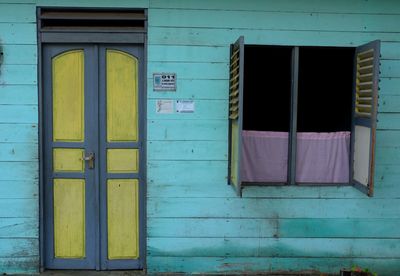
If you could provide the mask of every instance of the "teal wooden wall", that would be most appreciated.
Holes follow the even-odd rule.
[[[276,1],[152,0],[149,7],[148,126],[149,167],[148,172],[148,268],[150,272],[168,271],[195,272],[319,270],[338,273],[341,267],[350,267],[354,264],[369,268],[383,275],[400,275],[400,112],[400,3],[396,1],[336,1],[286,0]],[[355,46],[376,39],[382,39],[381,91],[378,128],[375,197],[369,198],[352,187],[253,187],[244,189],[242,198],[238,198],[227,184],[227,143],[228,69],[229,47],[240,35],[244,35],[247,44],[341,46]],[[159,115],[155,113],[155,101],[162,98],[183,99],[195,99],[196,110],[194,114]],[[152,91],[151,80],[152,72],[177,72],[178,88],[176,93],[157,93]]]
[[[3,47],[4,53],[4,63],[0,67],[0,272],[33,272],[37,270],[39,255],[38,228],[38,110],[37,83],[37,65],[36,26],[35,5],[31,3],[1,4],[5,1],[0,1],[0,43]],[[6,1],[10,3],[14,1]]]
[[[349,267],[354,264],[369,268],[383,275],[400,275],[400,152],[400,3],[394,0],[315,1],[311,0],[251,1],[229,0],[135,0],[102,1],[86,0],[0,0],[0,44],[4,46],[5,60],[0,69],[0,272],[35,272],[38,268],[38,134],[37,55],[35,13],[36,6],[98,6],[149,7],[148,60],[148,112],[147,116],[148,136],[148,237],[147,260],[148,272],[218,272],[241,271],[314,270],[337,273],[341,267]],[[244,188],[243,198],[238,198],[227,184],[227,146],[228,66],[229,44],[243,34],[247,44],[354,46],[376,39],[382,39],[382,56],[378,127],[375,196],[371,199],[351,187],[282,187]],[[196,112],[192,114],[155,114],[156,99],[195,99]],[[152,72],[177,72],[178,78],[178,92],[158,93],[152,91]]]

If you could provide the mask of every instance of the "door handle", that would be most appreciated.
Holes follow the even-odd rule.
[[[93,169],[94,167],[95,154],[92,152],[90,152],[82,159],[88,162],[88,167],[89,169]]]

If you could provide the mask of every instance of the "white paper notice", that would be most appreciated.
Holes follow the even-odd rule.
[[[195,110],[195,104],[193,100],[177,100],[176,103],[176,112],[179,113],[193,113]]]
[[[166,114],[170,114],[173,113],[174,109],[174,105],[173,100],[157,100],[156,103],[156,113]]]

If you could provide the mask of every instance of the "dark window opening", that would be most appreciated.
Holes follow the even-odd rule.
[[[354,48],[326,47],[300,47],[299,62],[297,132],[324,132],[351,131],[352,99]],[[243,130],[270,131],[281,131],[288,132],[290,127],[291,71],[292,63],[291,59],[292,47],[280,46],[265,46],[245,45],[243,112]]]
[[[288,132],[290,128],[290,109],[291,87],[291,59],[292,47],[272,46],[261,46],[245,45],[244,80],[243,109],[243,130],[271,131],[277,131]]]
[[[352,99],[354,48],[322,47],[300,47],[299,52],[298,104],[297,127],[297,132],[324,132],[351,131]]]
[[[105,21],[95,20],[76,20],[54,19],[47,19],[49,20],[44,20],[42,24],[42,28],[54,29],[63,28],[97,28],[110,29],[117,28],[140,29],[144,29],[144,21],[119,20],[109,20]]]
[[[42,8],[40,14],[40,26],[41,30],[51,31],[74,30],[104,31],[111,30],[127,31],[132,32],[145,30],[146,14],[143,9],[85,9],[63,8],[56,8],[52,9]]]
[[[349,179],[350,155],[350,134],[352,126],[353,68],[355,48],[325,47],[298,47],[298,60],[291,57],[297,55],[297,49],[293,47],[281,46],[259,46],[249,45],[244,47],[244,71],[242,128],[243,158],[242,178],[244,182],[283,183],[291,182],[302,183],[348,183]],[[296,156],[289,149],[293,142],[290,137],[291,131],[297,131],[296,150]],[[289,172],[289,164],[295,163],[295,172]],[[297,92],[297,99],[291,97]],[[297,91],[292,90],[297,85]],[[291,179],[287,178],[290,173]]]

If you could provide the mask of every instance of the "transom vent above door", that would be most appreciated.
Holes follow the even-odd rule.
[[[57,8],[41,8],[39,11],[39,26],[41,31],[79,31],[102,32],[116,31],[121,32],[143,32],[146,28],[147,14],[144,9],[97,9]]]

